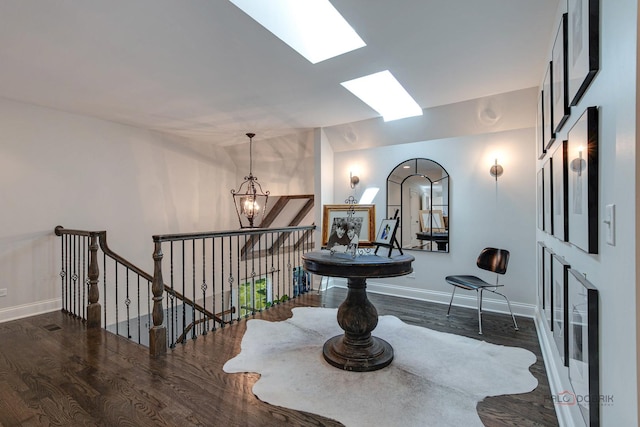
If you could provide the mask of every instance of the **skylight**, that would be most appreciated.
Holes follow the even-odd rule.
[[[422,109],[406,91],[389,71],[385,70],[377,73],[340,83],[346,88],[363,101],[383,116],[385,122],[409,117],[422,115]]]
[[[235,5],[307,59],[314,64],[325,60],[357,49],[366,45],[355,31],[331,4],[328,0],[229,0]]]

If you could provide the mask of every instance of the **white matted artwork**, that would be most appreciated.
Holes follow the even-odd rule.
[[[552,270],[551,274],[553,282],[553,335],[557,350],[565,366],[568,366],[568,359],[566,356],[568,353],[568,341],[566,331],[566,326],[568,323],[568,273],[570,266],[564,258],[555,253],[552,257]]]
[[[552,190],[553,200],[552,204],[553,210],[553,235],[563,241],[568,241],[568,219],[567,212],[568,208],[567,185],[567,166],[566,161],[567,141],[562,141],[555,151],[552,156]]]
[[[446,229],[442,210],[420,210],[420,223],[422,232],[442,232],[446,231]]]
[[[581,273],[573,269],[569,269],[568,292],[568,347],[569,379],[573,389],[574,397],[581,396],[572,403],[577,405],[587,426],[599,426],[600,395],[599,374],[599,314],[598,291]]]
[[[599,28],[600,21],[599,6],[600,0],[568,0],[567,4],[568,18],[567,44],[568,86],[568,98],[571,104],[576,106],[599,70],[599,45],[600,41]]]
[[[570,243],[588,253],[594,254],[598,253],[598,107],[589,107],[580,117],[569,131],[567,155],[568,161],[568,224],[569,228],[568,239]]]

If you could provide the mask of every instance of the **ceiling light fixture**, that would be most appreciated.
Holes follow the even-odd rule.
[[[249,154],[250,166],[249,175],[244,177],[244,181],[237,190],[232,189],[231,192],[240,224],[240,228],[252,228],[259,227],[260,224],[256,221],[259,217],[263,218],[266,210],[269,191],[263,192],[261,186],[258,182],[258,178],[252,175],[252,138],[256,135],[253,133],[247,133],[246,136],[250,138],[249,145]]]
[[[423,114],[422,109],[388,70],[340,83],[347,89],[383,116],[385,122],[410,117],[418,116]]]
[[[357,49],[366,46],[365,42],[360,38],[356,32],[328,0],[271,0],[267,1],[245,0],[229,0],[235,5],[252,18],[303,56],[313,64]]]

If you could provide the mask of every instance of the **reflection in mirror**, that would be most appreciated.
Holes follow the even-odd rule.
[[[392,170],[387,179],[387,218],[393,218],[397,215],[400,220],[398,230],[396,235],[403,249],[443,252],[449,252],[449,175],[441,165],[431,160],[422,158],[414,158],[401,163]]]

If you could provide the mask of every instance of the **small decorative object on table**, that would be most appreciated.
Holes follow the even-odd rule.
[[[375,240],[376,249],[374,254],[377,254],[378,248],[383,247],[388,248],[388,256],[390,257],[393,250],[395,248],[399,249],[401,256],[403,253],[396,237],[396,233],[398,226],[398,220],[397,216],[398,212],[397,210],[395,217],[391,219],[386,219],[382,220],[380,227]]]

